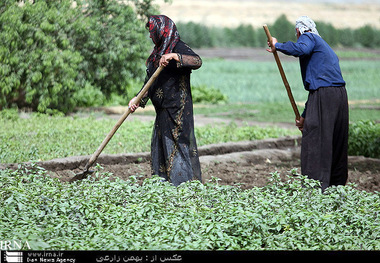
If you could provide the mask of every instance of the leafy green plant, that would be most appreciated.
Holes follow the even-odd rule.
[[[366,157],[380,158],[380,124],[373,121],[366,120],[368,121],[359,121],[355,123],[350,124],[349,135],[349,148],[348,150],[350,155],[362,155]]]
[[[294,23],[289,21],[284,13],[283,15],[282,13],[270,27],[271,35],[276,36],[276,37],[280,42],[291,41],[296,41],[295,32],[295,28]]]
[[[227,96],[220,92],[218,89],[210,87],[206,87],[205,85],[200,85],[202,86],[193,86],[191,87],[192,97],[194,103],[200,103],[219,104],[226,103],[228,100]]]
[[[67,29],[68,25],[77,26],[79,21],[67,22],[75,16],[75,10],[71,9],[69,0],[62,4],[60,13],[54,5],[50,8],[43,0],[31,5],[28,0],[24,6],[18,5],[17,1],[6,1],[2,7],[3,11],[0,17],[0,35],[3,40],[0,45],[0,69],[2,77],[0,84],[0,108],[16,105],[20,107],[28,106],[43,112],[48,108],[71,109],[73,104],[71,97],[75,90],[75,79],[77,75],[79,63],[84,59],[67,39],[68,35]]]
[[[94,176],[84,180],[65,184],[49,176],[43,168],[33,165],[28,167],[20,166],[16,171],[0,170],[0,200],[3,205],[0,208],[0,236],[5,239],[27,240],[33,249],[64,250],[203,250],[378,250],[380,246],[380,223],[378,217],[380,205],[379,193],[370,193],[359,191],[352,186],[331,187],[322,194],[317,182],[301,176],[296,177],[292,176],[286,181],[281,181],[277,173],[273,173],[271,182],[266,187],[243,190],[236,186],[224,186],[219,184],[217,177],[203,184],[197,181],[188,182],[175,187],[157,177],[146,179],[140,186],[132,175],[126,182],[119,179],[109,180],[110,173],[102,172],[99,166]]]

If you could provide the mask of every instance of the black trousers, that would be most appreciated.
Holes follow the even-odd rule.
[[[325,87],[314,91],[310,91],[308,99],[304,124],[301,149],[301,173],[308,176],[308,178],[320,181],[323,190],[332,185],[345,185],[348,177],[348,125],[349,121],[347,93],[345,87]]]

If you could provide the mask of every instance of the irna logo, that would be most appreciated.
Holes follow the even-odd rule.
[[[0,240],[0,250],[18,250],[27,249],[31,249],[30,244],[27,242],[29,241],[15,240]]]

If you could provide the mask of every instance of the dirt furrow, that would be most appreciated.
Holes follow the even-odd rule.
[[[199,147],[200,160],[202,171],[202,179],[204,183],[214,177],[221,179],[219,183],[223,184],[234,185],[238,184],[243,188],[260,187],[266,185],[270,178],[272,173],[278,172],[285,181],[287,175],[300,174],[300,148],[301,138],[297,136],[295,137],[290,137],[252,141],[215,144]],[[111,178],[116,177],[127,179],[131,176],[135,177],[140,181],[151,176],[150,161],[150,152],[143,153],[115,154],[101,154],[97,161],[103,172],[108,172]],[[359,189],[371,192],[380,191],[380,159],[367,158],[360,156],[349,156],[349,183],[355,183]],[[58,178],[63,182],[67,182],[77,173],[82,171],[90,156],[73,156],[75,157],[62,158],[38,163],[39,166],[47,170],[50,175]],[[18,164],[1,164],[0,169],[9,168],[17,168]]]

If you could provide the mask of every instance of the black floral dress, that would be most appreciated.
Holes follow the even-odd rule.
[[[158,175],[176,186],[184,182],[191,180],[201,180],[201,171],[194,129],[193,108],[192,98],[190,84],[190,76],[192,69],[197,69],[201,66],[202,62],[201,58],[188,46],[180,40],[176,45],[172,52],[178,54],[181,62],[171,60],[168,66],[163,70],[149,90],[147,96],[139,105],[144,106],[148,98],[150,98],[155,108],[156,116],[153,132],[151,146],[151,153],[152,175]],[[149,63],[147,69],[147,80],[153,74],[156,68],[153,63]]]

